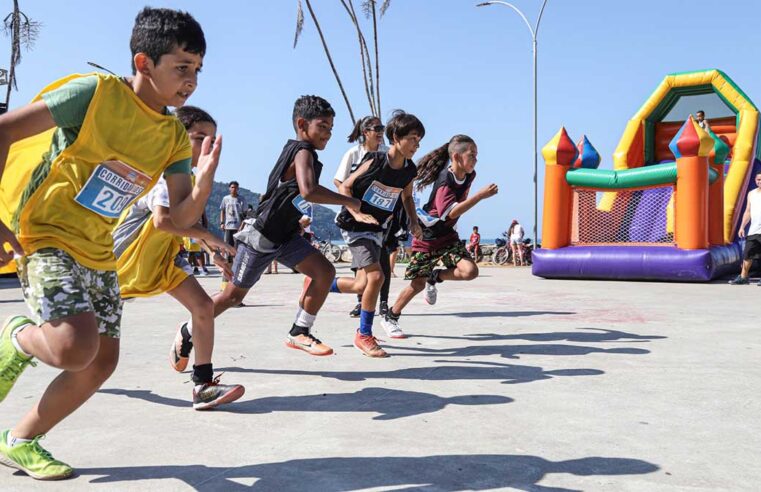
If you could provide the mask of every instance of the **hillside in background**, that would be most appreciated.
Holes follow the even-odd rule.
[[[334,222],[336,213],[324,206],[314,205],[314,213],[312,229],[319,239],[326,239],[339,240],[341,237],[339,230]],[[206,209],[206,213],[209,220],[209,227],[219,238],[223,236],[219,226],[220,205],[224,196],[229,195],[228,183],[215,182]],[[239,194],[250,204],[257,208],[261,194],[253,192],[243,187],[239,187]]]

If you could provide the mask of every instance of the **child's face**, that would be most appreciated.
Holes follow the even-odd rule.
[[[370,127],[362,132],[365,138],[366,146],[370,148],[378,148],[382,142],[384,127],[380,121],[381,120],[375,120],[370,122]]]
[[[135,57],[136,66],[141,74],[149,80],[156,97],[155,102],[163,106],[179,107],[183,106],[196,89],[198,74],[201,70],[203,60],[201,55],[187,52],[176,46],[171,52],[161,56],[156,64],[143,53],[138,53]],[[141,56],[145,58],[141,61],[137,60]]]
[[[406,159],[411,159],[419,148],[422,137],[416,132],[412,132],[405,136],[400,139],[395,139],[395,144],[400,152],[404,157]]]
[[[202,121],[204,122],[196,122],[187,130],[191,145],[192,153],[191,163],[192,167],[196,167],[200,154],[201,154],[202,144],[204,140],[207,136],[213,139],[216,133],[216,126],[210,122]]]
[[[478,153],[476,144],[470,144],[465,152],[461,154],[455,154],[455,156],[459,156],[458,162],[464,169],[467,174],[473,173],[477,162],[477,155]]]
[[[307,120],[302,118],[298,118],[297,123],[297,127],[299,130],[299,136],[301,140],[309,142],[318,150],[323,150],[326,146],[332,135],[334,119],[331,115]]]

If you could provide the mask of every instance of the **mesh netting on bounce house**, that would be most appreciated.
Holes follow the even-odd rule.
[[[544,278],[572,278],[683,281],[707,281],[740,269],[741,248],[737,233],[748,190],[755,186],[751,177],[761,169],[759,138],[759,110],[727,75],[717,69],[668,75],[628,124],[614,154],[613,170],[598,169],[600,156],[585,136],[575,146],[563,127],[542,150],[546,165],[542,233],[542,248],[533,252],[533,274]],[[685,110],[698,111],[707,97],[713,97],[717,103],[705,129]]]

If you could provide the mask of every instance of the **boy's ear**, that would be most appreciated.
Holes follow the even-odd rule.
[[[154,66],[153,62],[149,56],[145,53],[139,52],[134,55],[133,59],[136,71],[144,75],[149,75]]]
[[[296,128],[301,131],[306,132],[308,126],[308,122],[305,118],[301,117],[297,117],[296,122]]]

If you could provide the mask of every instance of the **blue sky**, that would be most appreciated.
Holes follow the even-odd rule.
[[[504,7],[475,8],[475,0],[395,0],[380,24],[382,109],[385,117],[396,107],[418,115],[428,130],[417,158],[459,132],[471,135],[479,145],[477,188],[496,181],[501,193],[477,206],[460,221],[461,236],[478,224],[484,237],[495,237],[516,217],[530,230],[533,221],[531,44],[527,28],[516,14]],[[564,124],[575,141],[586,133],[603,157],[602,167],[611,167],[611,156],[627,121],[667,73],[706,68],[722,68],[756,103],[761,99],[761,68],[755,56],[760,45],[761,2],[750,0],[637,0],[549,0],[539,32],[539,148]],[[213,113],[226,140],[218,181],[236,179],[255,192],[261,190],[285,140],[293,135],[290,117],[293,102],[300,94],[318,94],[330,100],[338,113],[333,138],[320,158],[325,165],[322,183],[328,185],[345,149],[351,122],[309,17],[297,49],[292,48],[296,9],[296,0],[210,1],[153,1],[149,5],[181,8],[192,13],[204,27],[208,46],[199,88],[189,101]],[[11,108],[24,104],[47,83],[69,73],[91,71],[86,61],[94,61],[122,75],[130,72],[129,38],[134,17],[144,3],[83,0],[56,2],[21,0],[21,9],[44,25],[34,51],[26,52],[18,71],[20,90],[12,94]],[[357,115],[367,113],[354,30],[338,0],[312,0]],[[541,0],[514,0],[533,22]],[[0,68],[7,68],[9,48],[6,37],[0,46]],[[541,220],[543,161],[539,158],[539,200]],[[11,11],[11,1],[0,0],[0,12]]]

